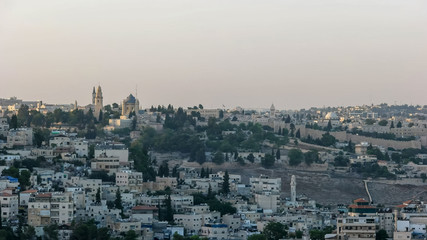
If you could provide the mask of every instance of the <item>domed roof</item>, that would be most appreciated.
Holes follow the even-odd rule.
[[[275,107],[273,103],[270,108],[270,110],[275,110]]]
[[[334,112],[330,112],[327,114],[326,115],[324,119],[329,120],[335,120],[339,119],[338,115]]]
[[[125,99],[125,103],[135,103],[136,101],[135,97],[131,94]]]

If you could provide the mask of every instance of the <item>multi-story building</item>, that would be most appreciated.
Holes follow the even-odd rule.
[[[103,157],[102,155],[97,157],[91,162],[91,169],[97,171],[105,171],[109,174],[112,174],[117,172],[120,167],[120,163],[118,158],[116,157],[109,157],[104,155]]]
[[[0,118],[0,136],[2,136],[6,137],[9,129],[9,125],[6,118]]]
[[[227,239],[229,238],[229,234],[228,227],[226,224],[207,224],[201,228],[200,235],[209,239],[215,239],[222,240]]]
[[[28,224],[32,226],[45,226],[51,224],[56,224],[60,225],[65,224],[71,224],[73,219],[73,215],[74,205],[71,193],[69,192],[61,193],[63,192],[57,192],[53,193],[41,193],[37,194],[30,198],[28,205]]]
[[[16,128],[18,129],[13,129],[9,130],[7,137],[7,144],[9,148],[12,148],[16,146],[31,146],[33,143],[33,132],[32,128]]]
[[[152,224],[153,220],[158,217],[158,208],[154,206],[148,206],[138,205],[140,206],[136,206],[131,209],[132,217],[134,219],[140,220],[143,224]]]
[[[118,186],[122,186],[137,185],[142,183],[143,181],[143,177],[141,172],[136,172],[132,170],[121,170],[117,172],[116,173],[116,185]]]
[[[79,157],[88,157],[89,150],[88,143],[86,140],[82,139],[75,139],[71,141],[71,145],[73,148],[75,152],[78,156]]]
[[[192,206],[194,202],[194,197],[191,195],[169,195],[171,196],[171,200],[172,208],[177,212],[182,212],[185,207]]]
[[[118,158],[120,163],[127,163],[129,158],[129,150],[122,144],[110,144],[106,145],[100,145],[95,147],[95,152],[94,154],[95,158],[100,156],[113,157]]]
[[[337,235],[339,240],[375,240],[376,236],[376,226],[379,224],[378,217],[374,216],[356,217],[349,216],[347,217],[343,217],[337,218]]]
[[[263,193],[261,194],[254,194],[255,200],[258,206],[264,210],[270,210],[273,212],[277,212],[278,208],[280,205],[280,196],[279,194],[275,194]]]
[[[199,214],[194,213],[192,214],[174,214],[174,222],[178,224],[178,225],[182,225],[186,229],[188,234],[192,235],[196,235],[200,234],[201,228],[206,224],[207,224],[213,220],[213,216],[209,213]]]
[[[276,192],[276,193],[280,192],[281,188],[281,178],[276,178],[272,179],[265,175],[261,175],[260,177],[256,178],[251,178],[249,179],[252,193],[272,192]]]
[[[19,206],[18,199],[18,195],[12,194],[5,192],[1,192],[0,195],[1,213],[1,218],[4,219],[16,219],[18,215],[18,204]]]

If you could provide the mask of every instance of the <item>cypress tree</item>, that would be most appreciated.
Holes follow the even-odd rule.
[[[101,201],[101,199],[100,188],[97,189],[96,198],[96,203],[100,203]]]
[[[276,158],[277,160],[281,158],[281,156],[280,149],[277,149],[276,154]]]
[[[166,220],[169,222],[173,222],[173,211],[172,206],[171,197],[169,194],[168,197],[166,200]]]
[[[226,170],[224,176],[223,180],[222,191],[224,194],[228,194],[230,192],[230,188],[229,177],[228,170]]]
[[[116,192],[116,198],[114,204],[115,202],[115,208],[118,209],[122,210],[123,211],[122,199],[121,198],[120,188],[118,188]]]

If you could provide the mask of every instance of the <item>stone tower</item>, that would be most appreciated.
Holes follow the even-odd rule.
[[[273,103],[270,108],[270,118],[276,117],[275,116],[275,108]]]
[[[94,114],[95,118],[99,121],[100,119],[100,115],[102,111],[103,105],[103,100],[102,91],[100,86],[98,86],[95,97],[95,103]]]
[[[96,96],[95,87],[93,87],[92,98],[92,105],[95,105],[95,100]]]
[[[291,202],[296,202],[296,179],[295,175],[292,175],[291,180],[290,187],[291,185]]]

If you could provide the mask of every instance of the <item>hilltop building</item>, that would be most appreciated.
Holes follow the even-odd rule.
[[[124,116],[129,117],[132,112],[134,112],[136,116],[137,115],[139,110],[139,100],[135,98],[131,93],[127,98],[123,100],[122,105],[122,116]]]

